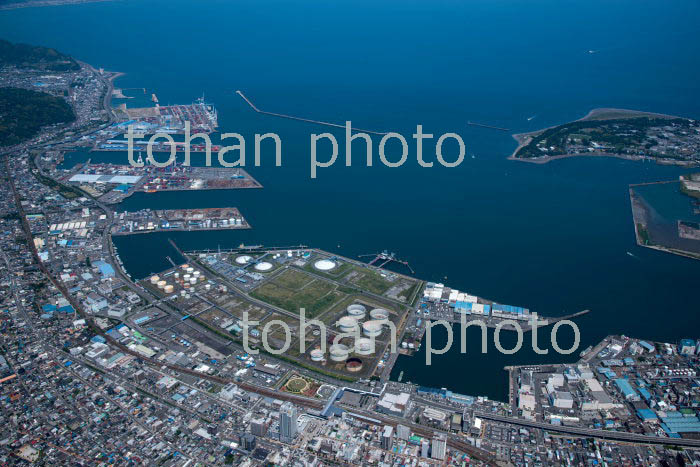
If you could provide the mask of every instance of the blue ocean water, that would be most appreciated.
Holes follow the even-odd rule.
[[[697,304],[698,262],[636,247],[628,196],[628,184],[678,177],[683,169],[611,159],[571,159],[536,165],[505,160],[517,145],[509,133],[465,125],[468,120],[527,131],[579,118],[595,107],[629,108],[700,118],[700,43],[696,39],[700,5],[692,0],[674,2],[517,0],[338,2],[275,0],[269,2],[239,1],[129,0],[0,12],[0,37],[53,47],[94,65],[127,73],[116,83],[120,88],[143,87],[156,93],[161,103],[187,103],[202,95],[218,107],[221,130],[243,133],[249,146],[248,171],[264,185],[263,190],[138,194],[123,202],[121,209],[184,207],[238,206],[254,228],[250,231],[170,234],[183,249],[248,244],[283,245],[305,243],[351,257],[388,248],[408,260],[419,276],[499,301],[525,306],[543,315],[558,315],[590,307],[593,313],[580,320],[582,348],[613,332],[662,341],[694,336],[700,322]],[[377,159],[378,136],[374,138],[375,164],[365,168],[361,143],[353,147],[353,167],[337,164],[309,178],[309,134],[332,130],[343,148],[343,131],[256,114],[233,92],[240,88],[261,109],[339,123],[350,119],[356,127],[399,132],[409,137],[410,156],[402,168],[384,168]],[[424,366],[422,355],[399,359],[395,372],[404,371],[406,380],[499,398],[506,397],[505,364],[542,361],[526,350],[508,358],[493,353],[460,355],[457,349]],[[464,137],[468,156],[458,168],[418,167],[411,137],[417,123],[436,135],[453,131]],[[165,256],[171,254],[165,234],[114,239],[128,270],[137,277],[167,266]],[[275,167],[271,152],[265,151],[261,168],[252,166],[253,133],[278,132],[283,142],[283,167]],[[434,152],[426,149],[426,159],[434,161]]]

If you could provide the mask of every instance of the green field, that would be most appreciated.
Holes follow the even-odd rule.
[[[298,290],[304,287],[313,281],[315,281],[313,277],[303,273],[293,270],[287,270],[278,276],[274,278],[274,282],[279,285],[286,288],[294,290]]]
[[[360,277],[356,276],[352,280],[353,283],[363,290],[379,295],[384,294],[393,284],[393,283],[384,278],[378,273],[369,269],[363,269],[357,268],[356,271]]]
[[[256,289],[250,294],[255,298],[294,313],[299,313],[300,308],[304,308],[307,317],[314,317],[345,296],[342,292],[337,291],[337,286],[323,280],[314,278],[306,273],[295,270],[288,270]]]

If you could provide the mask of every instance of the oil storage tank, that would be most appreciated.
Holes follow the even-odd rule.
[[[382,331],[382,322],[375,320],[370,320],[363,323],[362,327],[364,335],[368,337],[376,337],[380,335]]]
[[[347,311],[348,315],[353,317],[358,321],[364,318],[366,314],[366,307],[360,304],[352,304],[347,307]]]
[[[330,347],[330,359],[335,362],[341,362],[347,360],[349,354],[349,350],[347,346],[343,344],[335,344]]]

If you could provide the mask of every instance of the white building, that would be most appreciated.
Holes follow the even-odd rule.
[[[290,443],[295,439],[298,431],[297,412],[296,408],[292,403],[287,401],[280,406],[280,418],[279,422],[280,438],[281,442]]]
[[[434,438],[432,440],[431,458],[440,460],[444,460],[446,456],[446,443],[447,439],[445,433],[436,433]]]

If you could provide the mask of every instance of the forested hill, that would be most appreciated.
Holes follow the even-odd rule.
[[[0,146],[14,145],[31,138],[38,133],[42,126],[60,123],[67,123],[75,120],[75,115],[71,107],[64,99],[41,92],[17,88],[0,88]]]
[[[57,51],[55,49],[25,44],[14,44],[8,41],[0,39],[0,68],[7,66],[14,66],[22,68],[35,68],[47,71],[66,71],[77,70],[81,67],[73,58]]]

